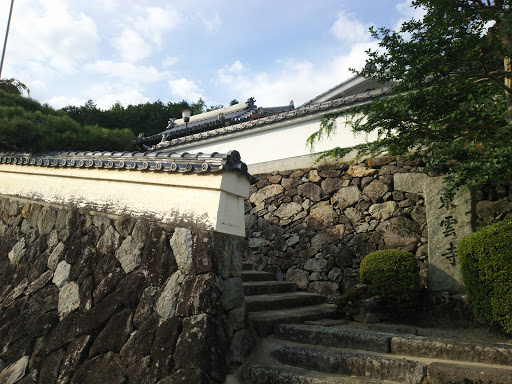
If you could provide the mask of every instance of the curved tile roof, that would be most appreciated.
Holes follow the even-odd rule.
[[[295,118],[321,111],[326,111],[340,106],[353,104],[382,96],[391,92],[391,87],[385,87],[345,97],[312,105],[305,105],[299,108],[276,114],[224,127],[217,128],[187,135],[181,137],[164,140],[157,144],[146,148],[150,151],[154,151],[175,145],[196,141],[207,138],[221,135],[237,131],[245,130],[281,121]],[[162,137],[159,133],[158,138]]]
[[[148,171],[178,173],[212,173],[224,171],[234,171],[239,172],[253,182],[253,177],[248,173],[246,164],[241,161],[241,157],[239,151],[231,151],[226,154],[220,154],[216,152],[209,154],[200,153],[193,154],[189,153],[165,152],[113,152],[91,151],[72,151],[50,152],[35,154],[28,153],[0,151],[0,164],[10,164],[24,166],[32,166],[62,168],[96,168],[122,170]]]
[[[171,119],[166,130],[155,135],[149,136],[139,136],[134,143],[140,148],[145,148],[162,142],[218,129],[229,126],[238,124],[271,115],[289,111],[295,109],[292,101],[289,105],[268,108],[256,107],[254,98],[250,98],[246,102],[192,116],[187,124],[181,119],[177,120]]]

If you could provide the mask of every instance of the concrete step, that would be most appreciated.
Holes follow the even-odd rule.
[[[332,318],[336,311],[336,305],[323,303],[323,304],[287,309],[283,309],[255,312],[249,312],[248,316],[252,322],[259,336],[269,336],[274,330],[275,325],[280,324],[297,324],[309,320],[315,320],[328,318]]]
[[[333,351],[307,346],[278,346],[272,351],[272,355],[279,363],[319,372],[362,377],[374,380],[387,380],[415,384],[419,384],[426,378],[427,372],[427,365],[418,361],[392,356],[386,356],[363,353],[356,351]]]
[[[255,384],[382,384],[392,384],[397,382],[385,381],[376,381],[368,379],[337,375],[319,373],[291,367],[281,367],[266,365],[256,365],[249,368],[248,373],[249,382]]]
[[[300,307],[320,304],[326,302],[325,296],[310,293],[298,292],[284,292],[286,293],[281,293],[249,296],[245,297],[246,310],[249,312],[255,312]]]
[[[242,270],[245,271],[250,270],[254,270],[254,264],[249,262],[243,262],[242,266]]]
[[[297,291],[297,286],[295,283],[279,281],[264,281],[262,282],[247,282],[243,283],[244,293],[245,296],[257,295],[268,294],[289,292],[293,292]]]
[[[467,343],[437,338],[414,336],[394,336],[391,341],[391,353],[412,356],[433,358],[485,363],[491,364],[512,365],[512,344],[507,343],[493,344],[487,344]]]
[[[484,367],[476,365],[439,362],[434,362],[428,365],[427,372],[428,383],[449,383],[482,384],[486,383],[493,384],[512,384],[512,369],[507,369],[503,367]]]
[[[243,270],[241,274],[241,277],[243,282],[256,281],[275,281],[274,274],[267,272],[261,271],[247,270]]]
[[[341,348],[346,348],[386,353],[391,352],[391,342],[393,335],[388,333],[377,332],[360,329],[349,329],[334,327],[328,327],[309,325],[284,324],[276,326],[274,333],[275,336],[281,339],[307,344],[320,345]]]

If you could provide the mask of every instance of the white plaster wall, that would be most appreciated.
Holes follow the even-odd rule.
[[[196,142],[181,144],[168,149],[174,151],[195,153],[199,152],[208,153],[216,152],[225,153],[232,149],[240,152],[243,161],[249,166],[261,163],[309,155],[311,151],[306,145],[307,138],[319,129],[322,114],[312,119],[307,120],[298,118],[293,120],[289,120],[284,123],[276,123],[244,131],[231,133],[209,138]],[[355,136],[350,127],[345,125],[345,117],[337,118],[336,131],[331,137],[327,138],[316,144],[314,148],[315,152],[320,152],[338,146],[344,148],[363,143],[374,138],[361,134]]]
[[[204,175],[188,174],[170,174],[166,173],[94,169],[66,169],[0,164],[0,194],[49,203],[69,206],[120,215],[130,215],[149,219],[168,224],[183,225],[241,236],[245,235],[243,203],[249,192],[249,180],[237,172],[226,172]]]

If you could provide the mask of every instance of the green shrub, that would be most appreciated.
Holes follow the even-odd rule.
[[[470,303],[476,318],[482,322],[498,326],[508,333],[512,333],[512,220],[506,220],[483,228],[463,238],[458,247],[458,257],[466,289]]]
[[[419,274],[419,270],[416,258],[409,252],[398,250],[383,250],[368,254],[362,261],[360,267],[360,281],[370,286],[373,292],[381,297],[383,303],[390,310],[395,310],[401,312],[408,312],[414,309],[418,299],[420,282]]]

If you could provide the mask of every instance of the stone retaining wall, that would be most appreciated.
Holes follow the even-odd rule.
[[[39,383],[206,383],[223,382],[229,367],[240,363],[251,346],[251,336],[247,329],[241,275],[242,238],[216,232],[180,228],[128,217],[119,217],[4,197],[0,202],[0,382]]]
[[[505,186],[495,187],[485,186],[478,189],[476,196],[476,228],[478,229],[486,225],[492,224],[507,219],[512,218],[512,186]]]
[[[421,181],[416,181],[415,175],[424,176],[421,162],[406,162],[390,157],[382,157],[362,163],[332,165],[325,168],[278,172],[256,175],[258,181],[251,186],[250,196],[246,203],[246,233],[248,240],[245,259],[254,263],[258,268],[275,272],[278,277],[297,283],[300,290],[324,294],[333,299],[359,282],[359,265],[363,257],[376,250],[395,248],[406,250],[415,254],[419,261],[422,279],[425,283],[428,269],[427,248],[428,235],[426,219],[425,200],[422,194]],[[396,185],[401,174],[412,174],[409,178],[400,178],[400,187]]]
[[[456,255],[456,242],[465,235],[486,225],[512,217],[512,187],[497,187],[483,186],[472,192],[464,191],[448,205],[454,212],[446,213],[441,193],[440,174],[426,173],[421,161],[410,162],[386,156],[359,163],[342,164],[256,175],[257,182],[251,186],[250,196],[245,203],[247,244],[244,257],[259,269],[275,272],[277,278],[297,283],[300,290],[323,294],[334,300],[359,282],[359,265],[363,257],[376,250],[394,248],[406,250],[413,253],[418,259],[423,284],[428,288],[428,295],[424,295],[420,318],[426,324],[443,326],[456,325],[475,325],[461,282],[459,264],[448,257],[444,242],[448,242]],[[434,234],[442,241],[428,243],[429,233]],[[448,220],[447,215],[455,215]],[[430,198],[430,209],[427,203]]]

